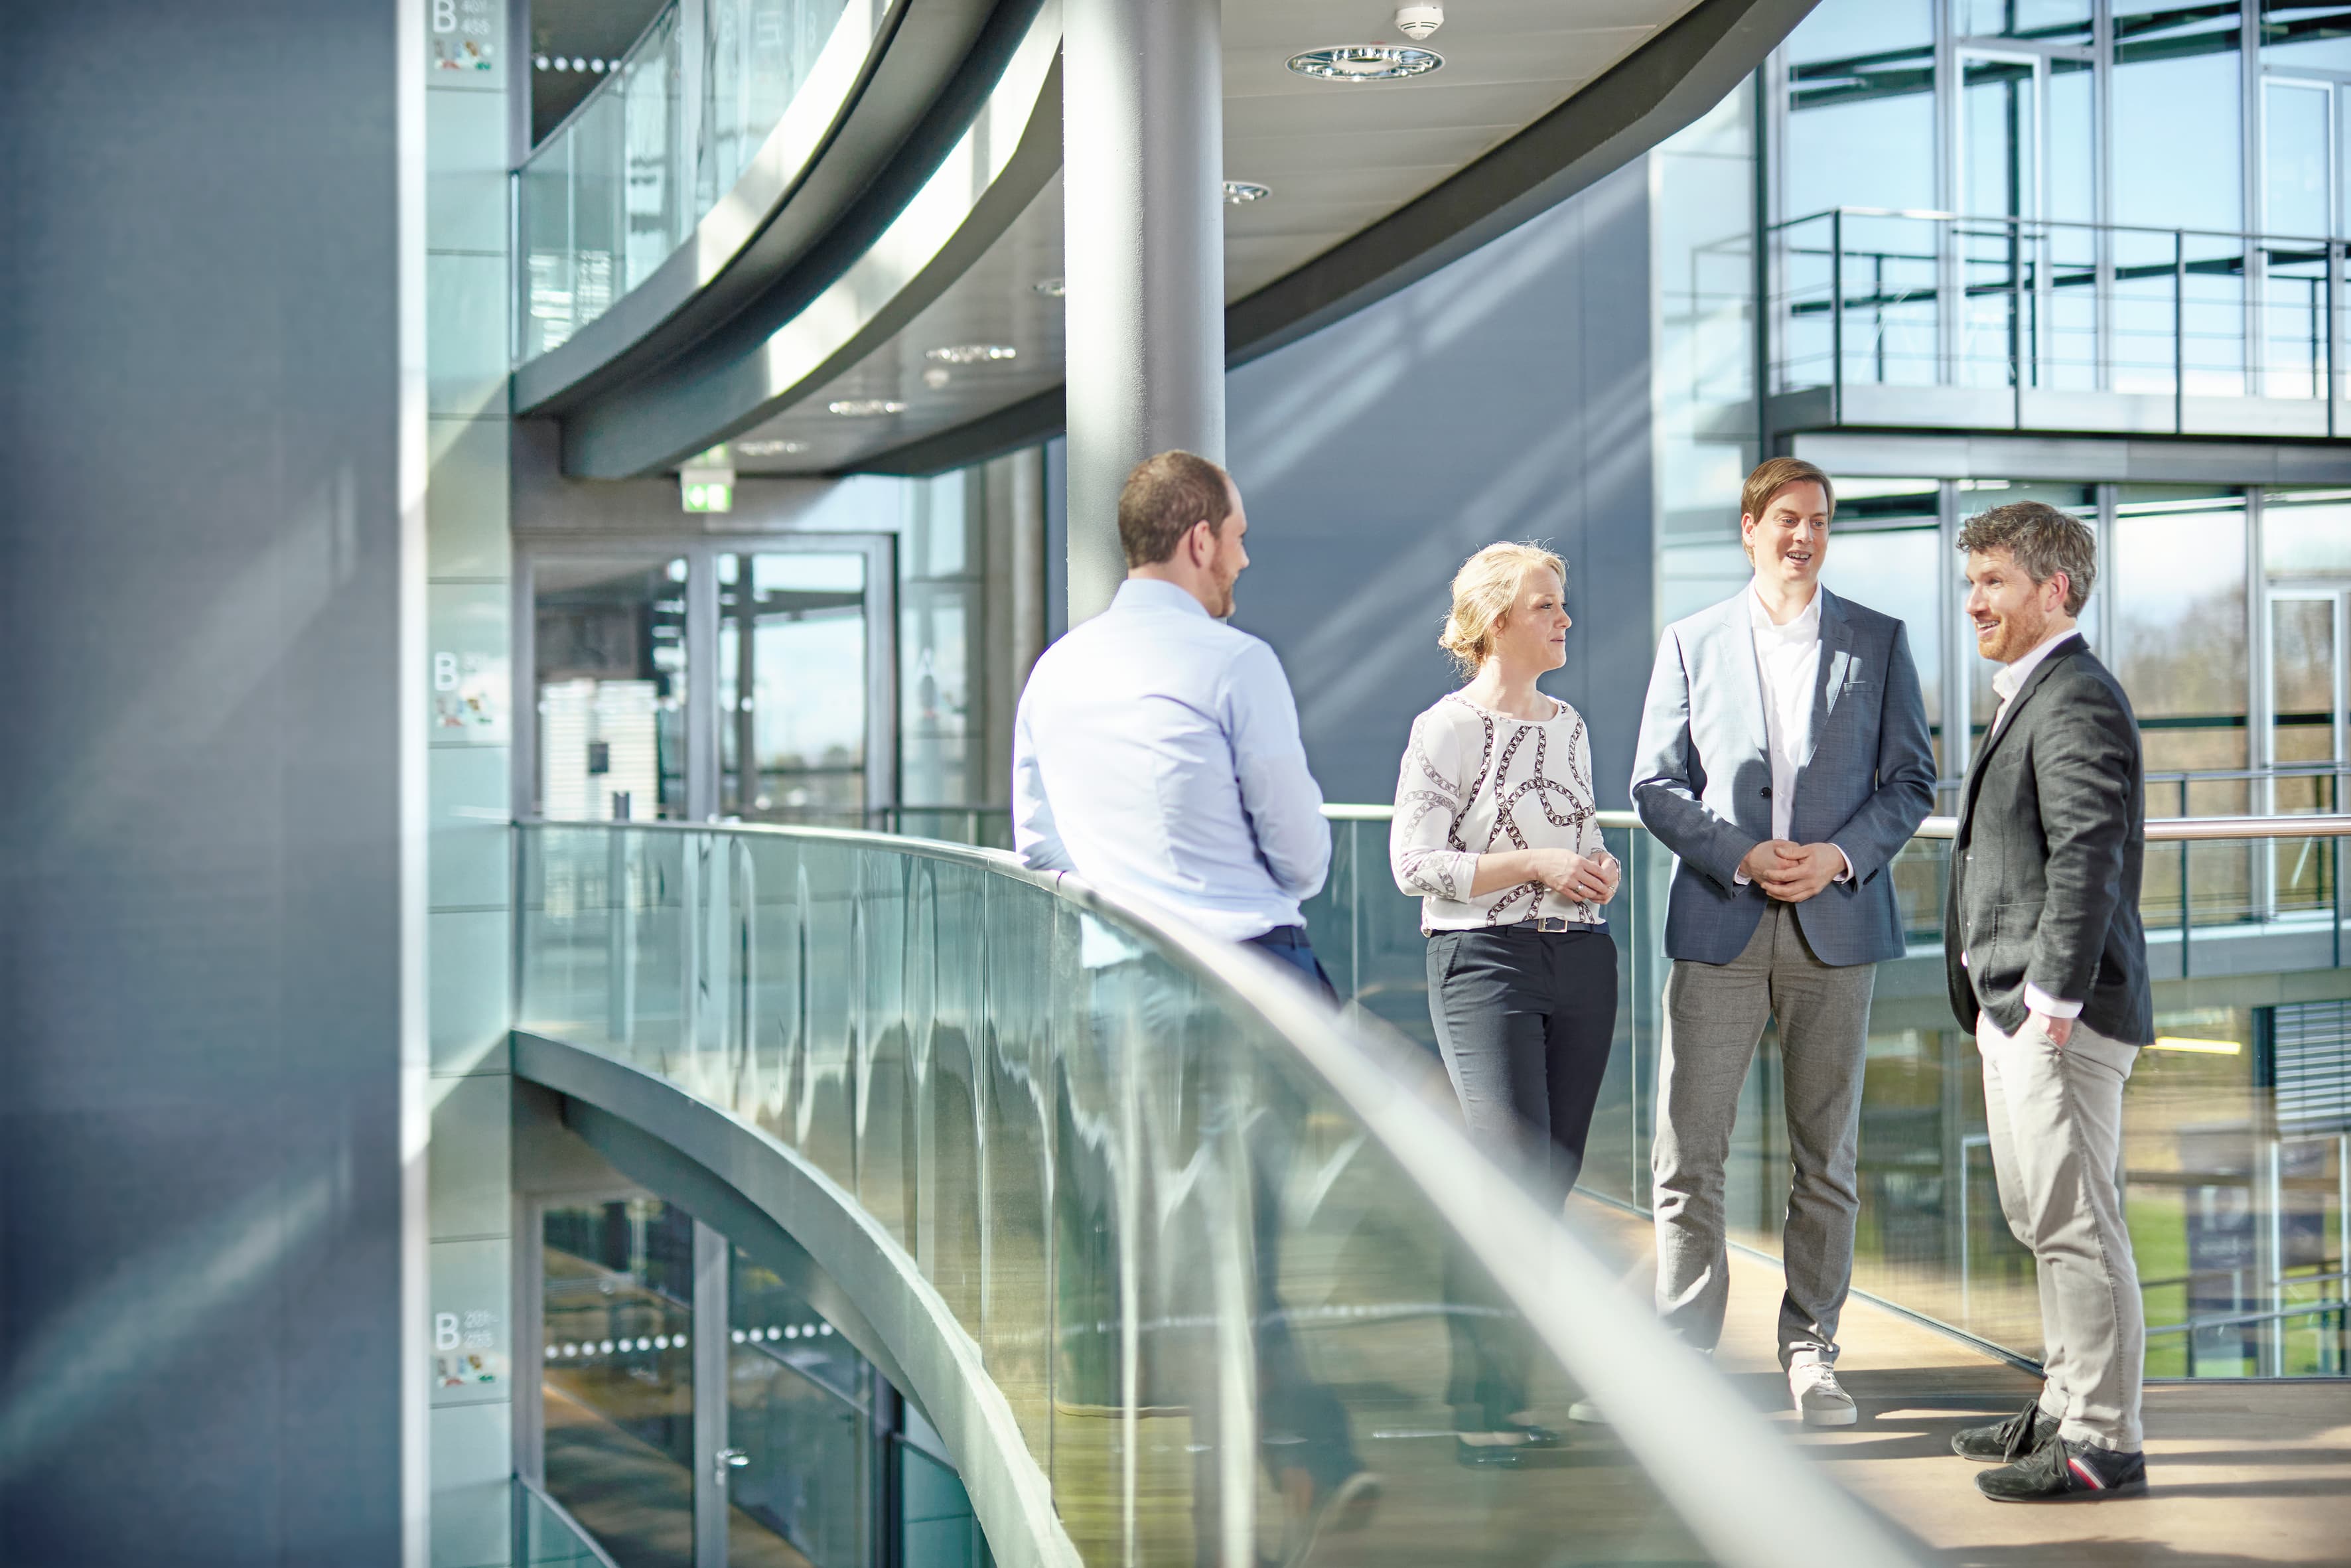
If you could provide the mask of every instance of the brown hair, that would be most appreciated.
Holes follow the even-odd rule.
[[[1231,497],[1228,476],[1219,465],[1188,452],[1170,449],[1137,464],[1127,477],[1118,503],[1117,522],[1125,561],[1132,568],[1168,562],[1188,529],[1205,519],[1217,533],[1230,512]]]
[[[1815,483],[1822,487],[1828,505],[1829,516],[1834,517],[1835,492],[1828,475],[1817,465],[1798,457],[1772,457],[1757,465],[1741,486],[1741,517],[1761,519],[1771,501],[1781,490],[1792,484]]]
[[[2078,616],[2091,591],[2096,572],[2095,533],[2080,519],[2040,501],[2017,501],[1996,507],[1967,520],[1959,532],[1957,547],[1964,555],[2003,549],[2037,585],[2045,583],[2061,571],[2068,580],[2063,612],[2069,617]]]
[[[1465,679],[1474,675],[1492,652],[1495,631],[1524,587],[1526,578],[1535,570],[1549,568],[1564,584],[1565,568],[1560,557],[1538,544],[1498,542],[1479,549],[1463,564],[1452,582],[1452,606],[1437,642],[1450,654]]]

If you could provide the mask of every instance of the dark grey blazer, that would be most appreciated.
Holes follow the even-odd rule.
[[[1748,589],[1671,626],[1662,637],[1639,735],[1630,795],[1642,822],[1678,858],[1667,899],[1667,956],[1721,966],[1740,956],[1770,903],[1759,885],[1736,883],[1737,865],[1772,829],[1771,774],[1761,676],[1754,649]],[[1790,831],[1798,843],[1834,842],[1850,860],[1854,875],[1795,907],[1802,934],[1823,964],[1847,966],[1900,957],[1905,950],[1904,929],[1886,868],[1932,807],[1935,774],[1922,695],[1901,622],[1820,589],[1821,642],[1807,755],[1797,776]]]
[[[2053,649],[2028,677],[1969,772],[1955,842],[1945,925],[1948,987],[1954,1015],[1972,1031],[1980,1007],[2009,1035],[2023,1027],[2027,982],[2057,998],[2083,1000],[2082,1023],[2119,1042],[2144,1046],[2154,1039],[2146,947],[2139,908],[2145,836],[2144,761],[2135,715],[2118,681],[2078,637]]]

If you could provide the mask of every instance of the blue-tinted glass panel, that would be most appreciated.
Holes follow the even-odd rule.
[[[2087,45],[2092,41],[2093,7],[2090,0],[1955,0],[1952,7],[1956,30],[1960,37],[2020,38],[2052,44]]]
[[[2298,0],[2263,0],[2261,8],[2261,34],[2263,62],[2291,67],[2351,71],[2351,5],[2300,4]]]
[[[2116,219],[2124,224],[2237,232],[2244,225],[2240,13],[2236,4],[2189,5],[2148,0],[2116,0],[2115,24],[2116,68],[2113,74]]]
[[[1801,26],[1788,46],[1791,108],[1787,153],[1786,215],[1798,217],[1835,204],[1930,209],[1936,203],[1932,35],[1928,7],[1924,3],[1877,4],[1873,0],[1828,0]]]

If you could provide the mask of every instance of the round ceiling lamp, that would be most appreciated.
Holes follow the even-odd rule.
[[[1433,50],[1405,45],[1370,44],[1333,46],[1305,51],[1290,57],[1286,64],[1290,72],[1323,80],[1355,82],[1398,80],[1426,74],[1442,68],[1445,59]]]
[[[1272,193],[1270,187],[1255,182],[1227,180],[1222,183],[1222,199],[1227,204],[1238,205],[1253,204],[1264,200]]]
[[[899,414],[904,412],[907,405],[902,401],[876,398],[836,400],[828,404],[829,412],[841,417],[865,417]]]

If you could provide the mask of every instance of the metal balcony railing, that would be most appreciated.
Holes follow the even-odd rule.
[[[2343,429],[2346,240],[2155,228],[1867,207],[1841,207],[1775,224],[1768,229],[1770,389],[1775,400],[1809,392],[1817,405],[1802,415],[1834,423],[1903,423],[2179,434],[2218,434],[2334,437]]]

